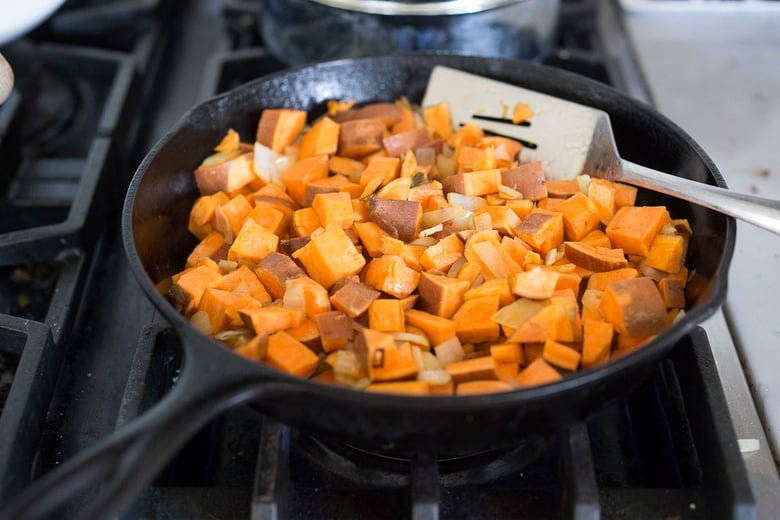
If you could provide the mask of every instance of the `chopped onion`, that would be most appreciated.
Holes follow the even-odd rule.
[[[202,310],[194,313],[189,320],[191,325],[197,330],[204,334],[209,335],[212,333],[212,328],[210,320],[207,312]]]
[[[454,336],[437,345],[434,348],[435,354],[439,361],[445,366],[454,362],[460,361],[465,358],[465,353],[461,344],[457,336]]]
[[[580,190],[583,194],[587,194],[590,182],[590,176],[586,174],[577,175],[576,179]]]
[[[295,158],[281,154],[258,142],[254,143],[254,166],[256,175],[267,184],[275,184],[284,188],[284,185],[281,180],[281,173],[289,167],[294,162]]]
[[[473,216],[474,228],[479,231],[480,230],[488,230],[492,229],[492,221],[491,217],[489,213],[481,213]]]
[[[544,261],[544,265],[548,266],[552,265],[557,261],[558,257],[558,253],[557,249],[551,249],[547,254],[545,257]]]
[[[498,189],[498,193],[501,198],[513,200],[512,199],[523,199],[523,194],[517,190],[503,184],[499,184]]]
[[[446,370],[440,369],[425,369],[418,371],[417,379],[420,381],[424,381],[436,385],[443,385],[449,383],[451,379],[450,374]]]
[[[395,341],[408,342],[414,345],[421,346],[428,348],[430,347],[430,343],[427,337],[421,334],[418,334],[406,332],[395,332],[391,334],[393,334]]]
[[[439,241],[435,238],[427,236],[423,236],[416,239],[409,243],[409,245],[424,246],[429,247],[433,245],[436,245]]]
[[[466,209],[456,206],[450,206],[445,208],[423,212],[421,222],[421,226],[424,228],[430,227],[444,222],[456,219],[461,218],[469,213]]]
[[[466,195],[455,192],[451,192],[446,195],[447,200],[451,205],[460,207],[461,208],[472,211],[488,204],[486,202],[482,197]]]
[[[432,235],[443,230],[443,225],[444,224],[440,223],[425,229],[420,230],[419,235],[421,237],[427,237]]]
[[[252,334],[248,329],[233,329],[231,330],[225,330],[218,333],[214,336],[216,340],[223,341],[228,341],[234,339],[242,338],[246,338]]]

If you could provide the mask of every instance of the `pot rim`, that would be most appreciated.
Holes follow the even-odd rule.
[[[456,0],[417,2],[408,2],[389,0],[309,0],[315,3],[334,8],[368,14],[395,16],[433,16],[473,14],[521,3],[525,3],[525,0]]]

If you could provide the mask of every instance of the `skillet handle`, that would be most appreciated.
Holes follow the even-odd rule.
[[[114,518],[128,508],[146,485],[151,482],[186,442],[204,425],[223,411],[242,402],[283,391],[285,385],[258,377],[256,371],[247,369],[245,361],[226,351],[210,350],[207,355],[186,355],[182,372],[177,382],[167,395],[147,411],[92,447],[77,454],[64,464],[46,474],[26,488],[0,515],[0,519],[18,519],[54,518],[57,510],[70,500],[91,488],[98,490],[97,497],[82,517],[93,519]]]
[[[614,180],[660,192],[700,205],[771,231],[780,235],[780,201],[735,192],[722,188],[667,174],[626,160],[622,160],[622,174],[617,175]]]

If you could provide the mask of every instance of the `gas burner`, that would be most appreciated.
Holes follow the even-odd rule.
[[[79,98],[73,82],[57,71],[47,68],[42,68],[34,78],[27,82],[21,108],[20,136],[24,148],[31,148],[44,151],[52,148],[52,143],[57,143],[57,137],[67,132],[80,105]]]
[[[559,441],[558,436],[531,436],[518,440],[513,446],[470,452],[440,452],[433,443],[422,444],[416,452],[367,449],[337,441],[317,439],[297,432],[292,433],[294,448],[321,468],[354,483],[382,487],[408,484],[409,467],[423,456],[435,456],[441,484],[445,486],[478,485],[494,482],[538,464],[539,459],[551,453],[550,446]]]

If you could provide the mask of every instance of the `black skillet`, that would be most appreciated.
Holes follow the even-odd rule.
[[[393,100],[403,95],[415,101],[421,100],[429,73],[434,64],[442,64],[523,86],[605,110],[611,118],[620,153],[629,160],[709,184],[725,185],[712,162],[687,134],[656,111],[594,81],[566,72],[526,62],[445,55],[410,55],[329,62],[293,69],[257,79],[193,108],[157,143],[141,164],[127,193],[122,225],[130,266],[149,298],[172,324],[184,344],[183,370],[176,386],[160,403],[95,447],[78,455],[28,488],[9,513],[25,517],[47,517],[54,507],[87,488],[105,482],[90,516],[104,519],[126,509],[184,443],[208,421],[234,404],[251,400],[259,410],[305,432],[336,437],[364,448],[409,447],[422,438],[432,439],[439,448],[476,450],[511,442],[524,435],[551,432],[584,418],[609,399],[625,395],[649,375],[684,335],[719,308],[726,291],[727,271],[735,241],[735,221],[715,212],[651,192],[641,193],[638,204],[665,204],[676,218],[688,218],[694,231],[686,263],[695,275],[689,308],[685,317],[644,347],[597,369],[585,370],[552,385],[500,394],[463,397],[411,397],[369,394],[287,376],[271,368],[245,360],[197,332],[155,288],[155,283],[181,269],[196,240],[187,232],[188,210],[198,194],[191,173],[229,128],[237,129],[246,141],[253,136],[261,110],[266,107],[306,108],[312,118],[324,113],[326,100],[354,99],[360,102]]]

